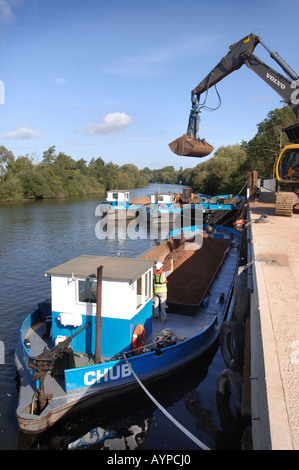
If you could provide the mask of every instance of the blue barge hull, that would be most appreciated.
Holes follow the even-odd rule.
[[[132,369],[144,384],[156,381],[175,371],[179,374],[180,368],[207,351],[217,340],[219,328],[228,315],[231,297],[238,264],[238,247],[239,233],[222,228],[220,233],[215,234],[215,238],[227,237],[231,240],[230,249],[226,251],[222,262],[212,284],[209,288],[209,303],[203,302],[196,306],[190,305],[181,306],[184,314],[172,313],[172,306],[168,307],[168,320],[166,324],[157,319],[152,319],[152,311],[147,319],[141,309],[130,320],[134,326],[143,320],[147,322],[147,333],[141,350],[131,350],[131,344],[124,348],[120,347],[119,352],[112,357],[101,357],[101,363],[94,364],[94,356],[83,351],[76,351],[74,367],[64,366],[62,372],[48,371],[42,381],[33,380],[34,370],[31,365],[44,349],[53,347],[53,338],[47,336],[49,317],[43,315],[42,310],[38,309],[26,318],[21,328],[21,332],[15,355],[16,366],[21,378],[19,402],[16,414],[20,431],[30,434],[36,434],[44,431],[66,415],[75,412],[95,403],[110,401],[139,387],[133,375]],[[71,349],[79,349],[82,345],[82,338],[89,335],[89,326],[71,341]],[[41,391],[41,385],[45,403],[43,407],[39,406],[39,398]],[[53,332],[53,322],[59,325],[59,316],[51,319]],[[71,329],[72,334],[80,329],[77,325]],[[219,302],[220,294],[224,300]],[[151,306],[151,296],[148,301]],[[65,332],[66,327],[60,331]]]

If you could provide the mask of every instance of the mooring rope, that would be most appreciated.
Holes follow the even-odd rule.
[[[173,424],[174,424],[188,437],[197,445],[203,450],[212,450],[208,447],[193,435],[183,426],[172,416],[171,416],[165,408],[153,397],[147,389],[142,383],[135,372],[134,371],[125,354],[123,354],[124,357],[126,362],[130,369],[133,375],[140,386],[148,396],[160,410],[166,417],[171,420]]]
[[[183,337],[178,337],[170,328],[166,328],[157,336],[156,340],[150,343],[147,343],[143,345],[125,352],[122,354],[126,354],[129,355],[132,353],[136,353],[136,351],[141,350],[145,350],[152,346],[154,346],[163,343],[163,340],[171,339],[173,335],[177,341],[180,342],[184,341],[187,338]],[[120,355],[119,353],[118,356]]]

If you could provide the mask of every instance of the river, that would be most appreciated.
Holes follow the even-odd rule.
[[[22,322],[40,301],[50,297],[50,281],[43,275],[46,270],[82,254],[99,255],[116,255],[135,258],[158,242],[149,237],[135,240],[126,239],[100,240],[96,237],[95,228],[97,221],[95,210],[102,199],[98,198],[73,198],[65,200],[48,200],[0,205],[0,319],[0,449],[18,450],[31,448],[50,449],[130,449],[171,451],[176,450],[197,450],[197,446],[160,411],[142,391],[135,396],[125,400],[110,408],[95,408],[56,425],[44,434],[33,437],[19,433],[15,416],[18,398],[14,353],[15,345]],[[225,366],[219,349],[216,347],[206,356],[151,390],[155,397],[170,414],[195,436],[211,449],[238,449],[240,440],[238,418],[233,394],[228,404],[226,399],[220,403],[216,393],[216,377]],[[152,185],[130,192],[131,199],[158,191],[177,191],[182,188],[168,185]]]

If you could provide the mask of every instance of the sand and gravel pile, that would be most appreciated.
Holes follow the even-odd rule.
[[[145,197],[141,197],[134,199],[130,199],[130,204],[137,204],[146,205],[151,203],[151,196],[143,196]]]
[[[221,264],[226,252],[229,248],[230,240],[224,239],[214,239],[206,234],[202,234],[203,240],[201,248],[197,250],[196,240],[192,240],[183,238],[179,239],[175,239],[171,238],[144,255],[141,258],[152,259],[163,262],[163,270],[167,271],[171,269],[170,259],[173,258],[173,271],[168,277],[168,292],[167,301],[177,303],[198,304],[203,299]],[[192,242],[195,246],[192,250]]]

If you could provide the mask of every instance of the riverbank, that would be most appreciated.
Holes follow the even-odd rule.
[[[105,195],[105,189],[103,188],[98,191],[94,191],[89,193],[88,192],[83,194],[70,194],[72,195],[60,194],[55,196],[41,197],[34,197],[15,199],[12,198],[8,199],[0,200],[0,206],[5,204],[8,203],[24,203],[26,202],[31,203],[37,201],[49,201],[54,200],[52,201],[67,200],[73,198],[86,198],[90,197],[92,198],[97,196],[101,196]]]

